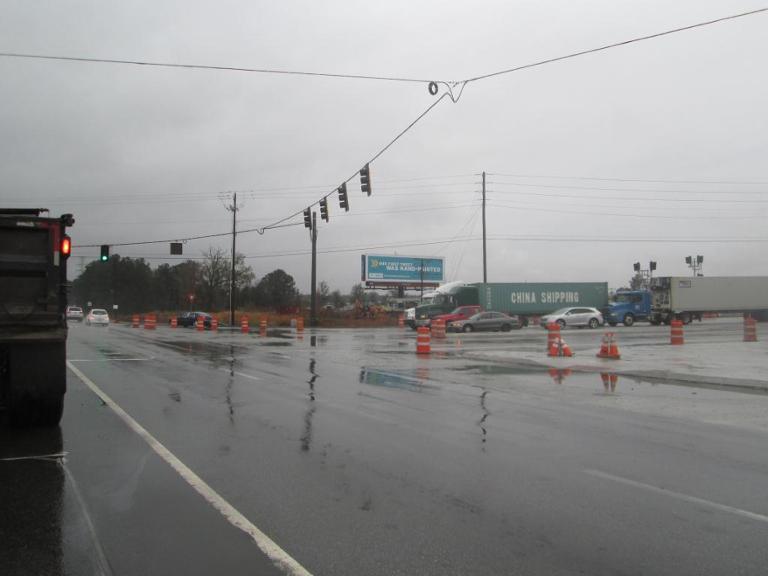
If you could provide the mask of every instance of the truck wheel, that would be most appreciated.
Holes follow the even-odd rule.
[[[633,315],[628,313],[624,316],[623,323],[625,326],[629,327],[633,325],[635,321],[635,319]]]
[[[468,333],[472,332],[473,331],[473,327],[471,325],[467,324],[463,326],[463,332]]]
[[[33,426],[46,427],[54,427],[59,424],[63,413],[64,394],[54,397],[35,400],[27,399],[14,401],[9,408],[9,417],[11,426],[18,428],[35,427]]]
[[[59,396],[42,400],[37,403],[37,423],[43,427],[54,427],[59,424],[62,416],[64,404],[64,395],[59,395]]]

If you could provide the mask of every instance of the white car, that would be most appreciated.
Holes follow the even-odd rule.
[[[86,325],[108,326],[110,321],[107,311],[103,309],[92,309],[86,317],[85,321]]]
[[[604,324],[604,320],[600,311],[595,308],[587,307],[570,307],[566,308],[562,308],[540,318],[540,325],[545,328],[551,323],[558,323],[562,329],[567,326],[574,327],[583,327],[596,328]]]
[[[72,320],[82,322],[83,320],[83,311],[81,307],[77,306],[68,306],[66,310],[66,320]]]

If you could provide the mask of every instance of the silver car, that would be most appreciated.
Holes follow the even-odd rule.
[[[503,332],[522,327],[517,316],[512,316],[499,312],[487,311],[478,313],[465,320],[459,320],[451,322],[447,327],[451,331],[471,332],[476,331],[501,331]]]
[[[587,307],[569,307],[567,308],[562,308],[540,318],[540,325],[545,328],[551,323],[558,323],[562,329],[567,326],[572,327],[583,327],[596,328],[604,324],[604,320],[600,311],[595,308]]]
[[[91,326],[109,326],[110,321],[109,316],[106,310],[102,309],[92,309],[86,317],[85,321],[86,325]]]

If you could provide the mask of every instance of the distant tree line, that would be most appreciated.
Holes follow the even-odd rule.
[[[153,269],[143,258],[122,257],[117,254],[112,255],[107,262],[96,261],[89,263],[79,277],[74,280],[70,299],[71,303],[86,306],[89,301],[93,307],[111,308],[115,304],[119,306],[119,312],[128,314],[157,310],[220,310],[229,307],[231,260],[222,249],[210,249],[202,261],[187,260],[175,265],[162,264]],[[300,296],[292,276],[281,269],[274,270],[256,282],[252,268],[245,264],[244,256],[237,254],[235,260],[235,295],[238,308],[251,307],[269,307],[277,310],[295,307],[300,304]]]
[[[171,311],[194,310],[215,311],[228,309],[232,258],[224,250],[211,247],[201,260],[186,260],[174,265],[162,264],[154,268],[143,258],[122,257],[114,253],[107,262],[96,261],[89,263],[73,284],[70,303],[86,307],[90,301],[92,306],[112,310],[112,305],[118,305],[118,312],[128,314],[159,310]],[[274,270],[256,281],[255,273],[240,253],[235,258],[235,288],[236,304],[239,309],[256,307],[283,310],[310,306],[310,296],[300,294],[291,275],[280,269]],[[318,307],[330,306],[337,310],[356,305],[384,303],[389,296],[365,290],[361,283],[355,284],[347,295],[337,289],[332,291],[327,281],[320,281],[317,290]]]

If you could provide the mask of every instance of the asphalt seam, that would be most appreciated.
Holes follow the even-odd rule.
[[[212,506],[221,513],[228,522],[248,535],[275,566],[290,576],[313,576],[305,568],[219,494],[127,413],[92,381],[69,361],[66,366],[108,406],[168,464],[196,491]]]

